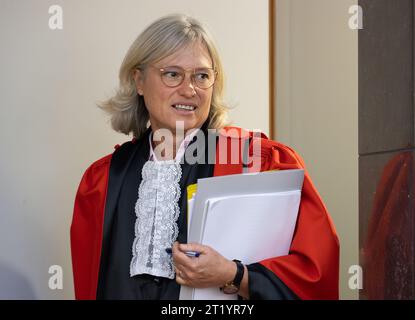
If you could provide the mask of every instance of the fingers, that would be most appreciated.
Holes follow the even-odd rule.
[[[218,281],[218,276],[221,272],[222,265],[225,258],[216,252],[213,248],[195,243],[185,244],[180,244],[176,241],[173,245],[172,250],[173,256],[172,256],[176,274],[176,282],[181,285],[197,288],[217,286],[218,284],[223,285],[221,278],[220,276]],[[186,251],[200,252],[200,256],[196,257],[190,257],[186,255]]]
[[[175,264],[181,264],[187,267],[195,267],[199,262],[202,254],[208,253],[206,247],[202,245],[192,244],[181,244],[174,242],[172,249],[172,254],[173,260]]]
[[[175,267],[176,279],[176,280],[179,284],[183,284],[184,280],[185,274],[183,270],[186,270],[188,267],[188,260],[187,262],[188,257],[179,249],[179,244],[177,241],[173,243],[172,249],[172,253],[173,263]]]
[[[187,284],[185,277],[185,276],[184,272],[177,268],[175,269],[176,277],[176,282],[181,285],[183,285]]]
[[[179,270],[181,269],[176,268],[175,273],[176,273],[176,277],[181,278],[183,279],[183,275],[184,275],[183,271]]]
[[[198,245],[192,244],[193,245],[184,244],[180,244],[177,242],[175,242],[172,247],[172,256],[176,274],[176,282],[181,285],[188,285],[193,283],[195,272],[198,268],[199,263],[200,259],[198,258],[190,257],[186,255],[186,251],[194,251],[203,252],[204,249],[202,245]]]
[[[172,254],[173,262],[176,266],[180,266],[184,264],[186,265],[187,263],[187,257],[184,252],[183,252],[179,249],[179,245],[176,241],[173,245],[172,250]]]
[[[201,254],[206,253],[209,247],[199,244],[195,243],[191,243],[187,244],[184,243],[180,244],[180,243],[176,241],[173,245],[172,248],[172,252],[175,253],[181,252],[184,253],[187,251],[193,251],[201,253]]]
[[[186,244],[178,244],[178,247],[180,251],[196,251],[201,253],[202,254],[206,252],[207,248],[206,246],[200,244],[194,243],[190,243]]]

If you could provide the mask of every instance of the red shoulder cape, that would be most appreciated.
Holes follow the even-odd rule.
[[[306,170],[302,193],[299,214],[292,244],[288,255],[269,259],[259,262],[273,272],[301,299],[338,299],[339,259],[339,243],[334,226],[325,206],[322,201]],[[86,171],[81,180],[75,200],[73,218],[71,228],[71,244],[72,260],[76,299],[95,299],[99,272],[104,216],[110,166],[112,154],[93,163]],[[247,132],[239,128],[227,127],[219,136],[219,141],[217,149],[225,142],[228,155],[236,144],[230,143],[234,139],[240,141],[249,136],[251,137],[250,152],[251,157],[260,161],[260,171],[304,168],[304,163],[300,157],[295,151],[284,145],[268,139],[262,133],[260,137],[253,137],[252,132]],[[235,164],[219,164],[218,157],[214,170],[214,176],[242,173],[242,159]],[[258,152],[253,146],[255,139],[259,139],[261,147]]]

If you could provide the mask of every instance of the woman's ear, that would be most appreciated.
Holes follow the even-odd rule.
[[[135,69],[133,75],[133,76],[136,86],[137,93],[142,96],[143,94],[143,81],[144,76],[142,71],[138,69]]]

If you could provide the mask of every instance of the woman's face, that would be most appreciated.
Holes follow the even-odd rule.
[[[174,134],[176,130],[176,121],[183,121],[185,133],[189,129],[201,127],[208,117],[213,90],[213,86],[207,89],[201,89],[192,83],[191,76],[192,72],[187,72],[183,81],[178,87],[170,87],[163,83],[160,74],[160,68],[173,67],[179,67],[186,70],[205,68],[212,68],[212,61],[206,48],[200,44],[193,44],[179,50],[174,54],[163,59],[146,68],[144,72],[137,70],[134,75],[138,93],[144,97],[144,100],[149,113],[150,120],[153,131],[160,129],[169,129]],[[193,110],[185,110],[189,107],[180,107],[182,106],[191,106]]]

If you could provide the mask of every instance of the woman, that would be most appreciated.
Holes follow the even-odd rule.
[[[120,87],[116,95],[100,106],[110,114],[113,128],[126,134],[133,133],[135,139],[116,148],[115,152],[93,163],[84,174],[77,193],[71,230],[71,243],[76,299],[178,299],[181,285],[193,287],[217,287],[228,293],[236,293],[245,299],[338,299],[338,240],[331,220],[307,173],[305,177],[299,214],[294,237],[289,254],[248,265],[226,259],[213,248],[199,244],[187,244],[187,187],[196,183],[199,178],[241,173],[244,169],[242,155],[238,154],[237,161],[218,162],[221,142],[235,141],[250,148],[244,148],[258,166],[250,165],[249,171],[304,168],[303,162],[293,150],[262,135],[258,137],[242,129],[226,127],[226,108],[222,102],[224,75],[220,59],[211,37],[199,21],[183,15],[171,15],[154,22],[138,37],[129,50],[120,69]],[[196,164],[183,155],[190,149],[194,150],[196,145]],[[197,259],[188,256],[189,251],[201,252]],[[221,129],[212,139],[211,129]],[[259,142],[261,147],[258,153],[254,145]],[[173,252],[169,253],[165,249],[171,247]],[[232,153],[229,142],[227,152]],[[211,140],[215,145],[212,153]]]

